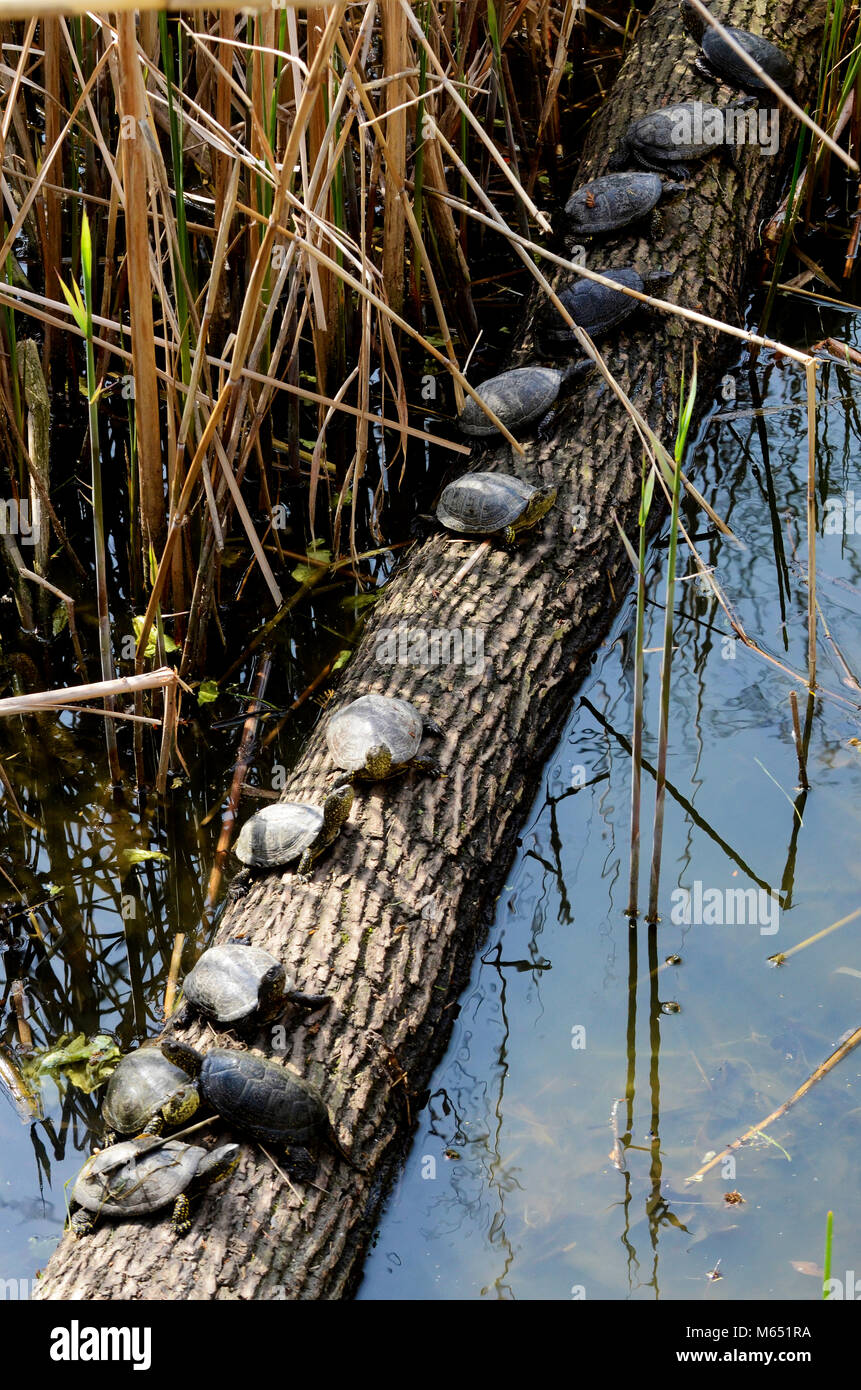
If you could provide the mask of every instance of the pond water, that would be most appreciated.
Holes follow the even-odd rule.
[[[820,680],[834,698],[816,699],[808,747],[809,794],[800,796],[788,693],[796,687],[805,721],[804,685],[735,640],[715,599],[694,580],[678,585],[660,927],[627,922],[633,608],[628,603],[602,650],[547,770],[423,1113],[406,1167],[388,1201],[359,1292],[362,1298],[818,1299],[826,1212],[835,1211],[834,1274],[861,1267],[859,1173],[850,1157],[859,1121],[861,1054],[851,1053],[784,1115],[700,1182],[685,1184],[709,1155],[764,1122],[861,1022],[860,917],[774,967],[767,961],[861,907],[858,837],[861,796],[861,694],[846,672],[861,673],[861,543],[851,515],[844,532],[819,535]],[[205,816],[223,797],[225,760],[237,742],[236,725],[199,740],[190,785],[179,785],[166,810],[116,803],[90,779],[104,761],[99,729],[71,731],[69,718],[3,736],[24,812],[52,806],[44,838],[7,819],[6,863],[44,909],[3,926],[3,1043],[11,1049],[17,1036],[7,981],[30,972],[31,1024],[40,1047],[64,1033],[113,1032],[124,1050],[155,1030],[173,934],[198,921],[219,825]],[[770,656],[797,672],[806,669],[806,422],[802,370],[764,355],[753,376],[739,363],[692,448],[698,484],[742,544],[727,541],[687,510],[701,552],[745,629]],[[61,1235],[65,1186],[87,1153],[97,1099],[47,1079],[41,1090],[46,1119],[24,1125],[10,1103],[0,1102],[0,1275],[6,1295],[26,1292]],[[820,371],[818,502],[861,499],[856,377],[831,364]],[[343,643],[344,615],[320,602],[305,619],[314,659],[306,665],[292,627],[274,664],[281,674],[266,696],[285,708]],[[650,551],[646,648],[657,649],[662,637],[666,545],[660,536]],[[646,761],[654,767],[660,654],[646,655]],[[269,755],[287,765],[318,711],[309,700]],[[812,341],[824,331],[817,309],[800,319],[794,307],[775,335]],[[641,903],[647,894],[654,782],[644,772]],[[738,889],[756,890],[756,922],[722,926]],[[134,865],[119,856],[142,843],[169,856]],[[678,889],[691,890],[693,922],[673,921]],[[830,316],[828,330],[857,337],[854,321]]]
[[[802,723],[806,712],[805,686],[736,641],[715,599],[693,579],[678,589],[659,928],[627,921],[631,768],[633,600],[619,617],[547,770],[431,1091],[406,1168],[387,1205],[358,1297],[365,1299],[820,1299],[826,1212],[836,1215],[832,1278],[861,1267],[861,1175],[853,1156],[861,1109],[861,1052],[852,1052],[782,1116],[697,1182],[686,1183],[707,1157],[767,1120],[861,1022],[861,916],[775,967],[767,960],[860,908],[861,692],[846,673],[861,677],[861,536],[847,532],[819,535],[820,683],[844,700],[816,700],[808,749],[809,794],[801,796],[788,692],[797,689]],[[726,541],[688,513],[700,550],[745,630],[770,657],[801,673],[807,664],[806,454],[803,370],[763,356],[753,381],[739,363],[693,447],[699,486],[742,544]],[[861,495],[857,378],[831,364],[821,370],[817,458],[822,530],[826,497],[850,510]],[[648,586],[644,759],[655,768],[666,550],[659,541],[652,549]],[[641,905],[647,893],[655,778],[643,773]],[[754,921],[736,909],[735,889],[746,889]],[[815,309],[806,318],[811,341],[823,331]],[[690,891],[690,921],[681,920],[682,889]],[[679,576],[694,569],[682,553]]]

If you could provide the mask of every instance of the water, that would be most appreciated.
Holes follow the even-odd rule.
[[[859,1177],[851,1156],[859,1119],[861,1053],[850,1055],[728,1166],[686,1185],[701,1163],[783,1104],[861,1020],[860,918],[773,968],[768,960],[861,906],[857,845],[861,782],[861,725],[845,669],[861,672],[861,536],[819,536],[819,597],[832,644],[821,638],[820,681],[843,699],[816,702],[809,748],[810,794],[800,798],[788,695],[794,685],[805,720],[804,686],[738,643],[713,597],[693,580],[679,584],[660,929],[627,924],[632,610],[626,607],[601,652],[546,773],[431,1090],[404,1172],[387,1205],[359,1292],[362,1298],[818,1299],[821,1285],[807,1269],[821,1264],[826,1211],[835,1211],[834,1273],[861,1267]],[[204,818],[223,793],[225,749],[235,747],[235,728],[196,741],[191,785],[178,785],[166,811],[113,802],[88,769],[104,766],[100,725],[86,733],[64,716],[26,736],[5,732],[23,810],[52,806],[47,837],[12,827],[5,849],[17,877],[45,907],[34,916],[46,943],[37,968],[26,921],[5,937],[4,979],[30,974],[31,1019],[38,1046],[65,1032],[112,1031],[125,1049],[155,1030],[174,931],[191,930],[190,958],[218,826]],[[697,483],[744,544],[738,549],[688,511],[700,550],[745,629],[773,659],[801,673],[806,667],[805,505],[806,453],[802,373],[764,357],[757,368],[757,401],[745,371],[730,372],[735,388],[694,444]],[[0,1100],[0,1280],[23,1295],[60,1237],[65,1188],[88,1151],[97,1098],[45,1081],[45,1121],[23,1126],[11,1105]],[[821,373],[819,436],[820,504],[861,492],[859,426],[851,401],[856,378],[830,366]],[[737,925],[673,922],[673,891],[698,884],[727,904],[734,888],[779,895],[757,903],[758,924]],[[267,692],[274,704],[288,705],[314,675],[295,630],[286,641],[285,683]],[[666,551],[659,540],[650,554],[647,648],[661,643]],[[654,766],[659,654],[646,655],[647,761]],[[335,610],[310,628],[322,662],[339,648]],[[644,774],[642,895],[647,889],[654,782]],[[271,756],[288,763],[316,712],[311,704]],[[169,856],[129,867],[120,854],[137,845]],[[14,1043],[14,1022],[6,993],[2,1042]],[[817,337],[822,328],[813,312],[805,325]]]
[[[853,1153],[861,1108],[861,1053],[851,1053],[758,1138],[695,1183],[685,1183],[708,1156],[767,1119],[861,1022],[861,917],[774,968],[767,960],[861,907],[858,846],[861,791],[861,724],[845,668],[861,674],[861,534],[822,535],[818,548],[819,599],[834,646],[821,639],[820,682],[848,702],[817,700],[809,748],[810,795],[800,796],[788,692],[796,687],[804,721],[805,687],[738,643],[714,598],[694,579],[678,595],[667,800],[659,929],[630,931],[624,912],[628,899],[633,607],[628,604],[605,645],[546,772],[444,1058],[436,1070],[409,1161],[384,1215],[359,1294],[362,1299],[819,1299],[826,1212],[835,1210],[834,1277],[858,1266],[861,1184]],[[806,669],[806,422],[802,371],[763,358],[756,378],[767,414],[754,416],[748,376],[737,369],[695,447],[698,486],[743,543],[743,549],[711,532],[697,543],[745,629],[769,655],[800,673]],[[820,506],[861,487],[858,421],[851,400],[856,380],[840,368],[825,367],[819,398],[838,400],[819,419]],[[757,923],[722,926],[715,906],[700,923],[673,920],[674,892],[698,884],[727,919],[734,889],[756,890]],[[662,643],[665,547],[651,552],[646,648]],[[646,655],[647,761],[655,764],[660,655]],[[644,774],[641,904],[647,889],[655,781]],[[694,571],[682,554],[679,575]],[[775,534],[785,554],[775,561]]]

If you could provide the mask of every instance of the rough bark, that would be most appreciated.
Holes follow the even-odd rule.
[[[288,874],[263,881],[224,917],[218,939],[243,931],[286,961],[305,991],[331,991],[337,1001],[320,1023],[291,1033],[287,1062],[323,1088],[341,1138],[365,1169],[361,1175],[325,1154],[316,1181],[294,1196],[260,1151],[249,1145],[225,1195],[202,1200],[189,1235],[173,1244],[164,1225],[108,1225],[78,1245],[66,1237],[46,1268],[38,1298],[148,1299],[340,1298],[353,1291],[388,1182],[402,1156],[418,1099],[445,1044],[460,987],[506,868],[537,776],[591,655],[630,583],[630,568],[613,524],[613,512],[634,532],[642,452],[628,417],[600,382],[594,382],[559,410],[549,436],[531,439],[514,469],[528,479],[557,482],[560,502],[534,536],[512,553],[493,547],[455,587],[452,580],[474,547],[437,535],[417,547],[391,584],[338,691],[337,706],[370,688],[407,697],[447,730],[438,753],[448,776],[437,781],[418,774],[360,793],[347,827],[306,886]],[[687,193],[664,209],[660,235],[620,240],[590,254],[589,265],[629,263],[672,271],[665,296],[732,322],[740,321],[739,296],[796,127],[782,119],[781,153],[771,160],[749,150],[708,159],[696,168]],[[589,135],[581,175],[599,174],[628,120],[672,99],[710,98],[712,92],[690,68],[695,51],[679,25],[675,0],[658,0]],[[674,437],[679,368],[698,342],[704,391],[723,346],[702,329],[661,316],[636,319],[604,349],[611,369],[667,443]],[[800,93],[807,92],[818,58],[823,6],[803,0],[740,0],[719,10],[732,23],[777,36],[798,66]],[[484,639],[485,669],[449,664],[423,669],[380,661],[380,635],[403,624],[410,629],[480,630]],[[333,779],[320,722],[284,795],[317,799]],[[573,533],[570,514],[582,506],[587,524]],[[504,466],[511,457],[501,448],[493,457]]]

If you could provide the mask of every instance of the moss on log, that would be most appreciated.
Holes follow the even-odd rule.
[[[64,1238],[42,1277],[36,1298],[147,1299],[342,1298],[355,1288],[388,1183],[403,1157],[415,1108],[446,1042],[458,995],[505,871],[542,764],[570,707],[574,689],[630,583],[630,568],[613,521],[614,512],[632,534],[638,506],[641,446],[623,408],[597,376],[558,411],[549,436],[529,440],[514,469],[530,481],[557,482],[560,502],[533,536],[512,552],[491,547],[456,585],[453,580],[475,547],[438,535],[417,546],[392,581],[338,690],[337,706],[369,689],[406,697],[444,726],[438,753],[447,776],[437,781],[417,774],[359,793],[350,821],[307,885],[287,873],[259,883],[224,915],[219,940],[240,932],[285,960],[304,990],[335,995],[328,1014],[289,1033],[285,1061],[322,1087],[340,1137],[365,1170],[355,1173],[332,1154],[323,1154],[315,1182],[291,1190],[265,1156],[249,1144],[225,1193],[200,1200],[189,1235],[173,1242],[166,1224],[106,1224],[84,1242]],[[663,208],[660,235],[615,241],[605,259],[673,273],[660,294],[735,324],[761,220],[772,211],[777,178],[794,143],[795,123],[782,116],[780,150],[772,158],[750,148],[696,165],[687,192]],[[631,119],[671,100],[712,98],[712,91],[690,67],[695,51],[678,22],[676,0],[658,0],[588,136],[581,175],[596,176]],[[637,315],[603,349],[610,368],[666,443],[674,437],[680,366],[698,343],[702,389],[719,366],[727,341],[676,318]],[[824,6],[804,0],[738,0],[715,8],[733,23],[777,37],[796,64],[802,95],[815,77]],[[385,634],[399,629],[481,633],[484,662],[416,667],[386,660]],[[318,799],[334,780],[320,724],[296,768],[286,796]],[[594,250],[589,265],[605,264],[604,251]],[[183,1031],[192,1041],[205,1035],[193,1027]],[[511,463],[507,447],[495,459]]]

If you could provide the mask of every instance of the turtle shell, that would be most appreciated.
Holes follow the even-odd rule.
[[[647,114],[629,125],[625,138],[626,145],[647,162],[672,166],[712,154],[724,130],[724,114],[721,108],[705,103],[693,101],[671,105]]]
[[[476,392],[508,429],[517,428],[543,416],[555,402],[559,392],[562,376],[558,369],[535,366],[528,366],[507,371],[481,383]],[[497,433],[496,428],[474,400],[469,398],[457,420],[461,431],[469,435],[482,436]]]
[[[329,1128],[328,1112],[321,1096],[313,1086],[275,1063],[241,1051],[215,1048],[204,1057],[199,1084],[205,1099],[222,1117],[261,1142],[274,1144],[286,1142],[304,1145],[326,1135]]]
[[[559,297],[576,324],[594,337],[604,334],[624,320],[638,308],[638,302],[628,295],[580,277],[572,286],[560,292]],[[597,272],[615,282],[642,293],[646,290],[641,276],[631,267],[615,270],[603,269]],[[555,314],[546,324],[545,334],[555,345],[577,345],[570,331]]]
[[[267,868],[289,863],[300,856],[317,838],[324,825],[323,813],[316,805],[302,802],[280,802],[257,811],[243,826],[235,846],[235,854],[244,865],[254,868]]]
[[[192,1084],[188,1074],[165,1058],[157,1047],[143,1047],[123,1057],[109,1079],[101,1112],[111,1128],[122,1134],[135,1133],[142,1129],[169,1098],[180,1086]]]
[[[286,973],[282,964],[266,950],[249,944],[228,943],[205,950],[184,980],[184,992],[189,1001],[203,1014],[223,1024],[231,1024],[251,1017],[258,1009],[261,988],[265,985],[267,994],[283,994],[288,987]]]
[[[406,700],[371,692],[353,701],[330,719],[326,733],[327,747],[336,766],[353,773],[363,768],[368,752],[376,746],[385,745],[392,753],[392,766],[397,767],[409,762],[418,752],[423,736],[424,721],[419,711]]]
[[[136,1216],[155,1211],[172,1202],[186,1189],[207,1153],[206,1149],[174,1140],[151,1148],[152,1140],[135,1139],[107,1148],[93,1155],[83,1167],[76,1180],[72,1195],[75,1202],[89,1211],[111,1215]]]
[[[595,179],[576,190],[565,206],[565,212],[570,221],[570,230],[573,235],[589,236],[620,229],[645,216],[654,209],[662,195],[663,187],[659,174],[643,171],[611,174]]]
[[[753,94],[770,93],[769,89],[732,49],[714,29],[709,28],[703,37],[701,45],[703,53],[711,66],[731,83]],[[737,28],[727,27],[727,32],[778,85],[792,87],[794,80],[793,68],[786,54],[773,44],[762,37]]]
[[[492,535],[515,523],[523,514],[538,489],[515,477],[499,473],[470,473],[451,483],[443,490],[436,511],[437,519],[449,529],[466,533]]]

